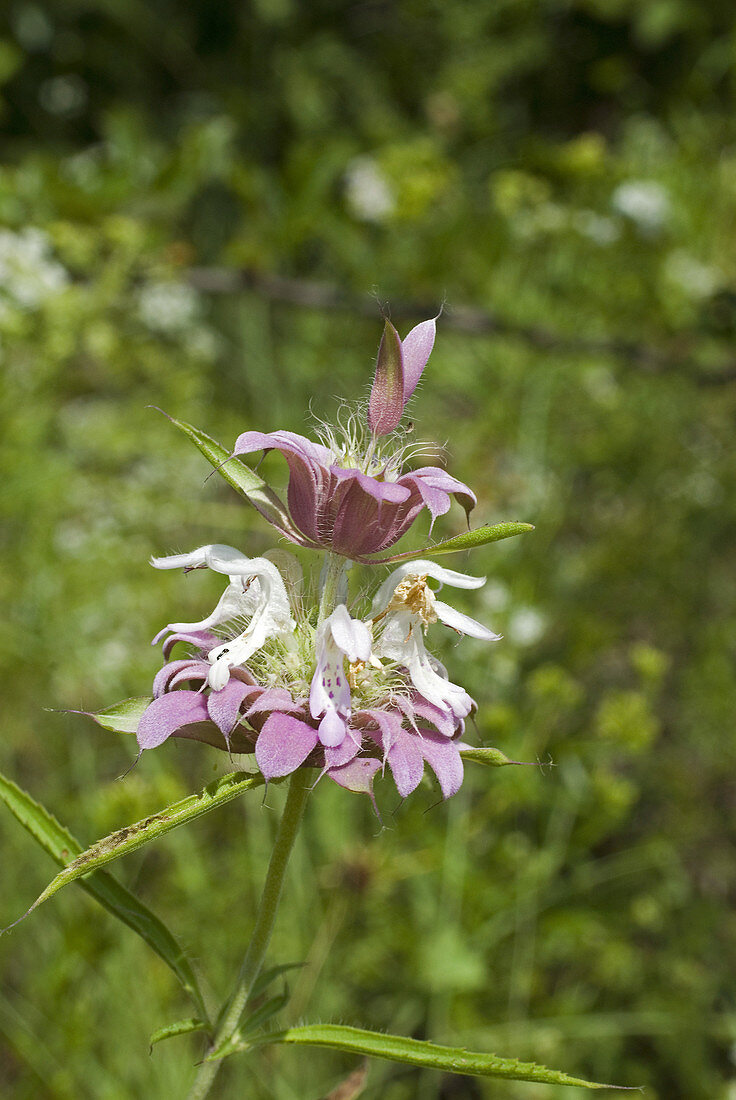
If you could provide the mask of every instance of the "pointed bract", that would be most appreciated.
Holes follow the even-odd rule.
[[[432,318],[417,325],[408,333],[402,343],[404,378],[403,400],[405,404],[413,394],[433,348],[436,332],[436,318]]]
[[[383,334],[379,348],[375,375],[368,404],[368,424],[375,437],[389,434],[397,428],[402,417],[405,402],[404,395],[404,372],[402,346],[398,333],[390,321],[386,319]]]
[[[317,734],[313,727],[290,715],[274,713],[268,717],[261,730],[256,743],[256,761],[261,772],[267,780],[288,775],[301,765],[317,744]]]

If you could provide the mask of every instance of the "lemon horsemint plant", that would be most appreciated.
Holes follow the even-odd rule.
[[[137,932],[167,962],[194,1000],[198,1016],[159,1029],[152,1042],[197,1030],[206,1032],[209,1044],[190,1091],[190,1100],[206,1097],[224,1056],[274,1043],[318,1045],[452,1072],[598,1088],[606,1087],[533,1064],[337,1025],[318,1024],[275,1030],[271,1024],[287,995],[264,996],[284,967],[263,968],[288,860],[310,792],[322,778],[372,798],[375,779],[389,771],[402,798],[416,790],[428,765],[446,799],[462,786],[464,759],[497,765],[512,763],[496,749],[471,747],[462,738],[476,703],[426,647],[425,636],[435,622],[486,643],[500,640],[489,628],[437,597],[441,588],[478,589],[485,579],[438,565],[434,558],[532,529],[516,522],[483,527],[412,552],[387,554],[425,509],[433,521],[449,510],[453,496],[469,516],[477,500],[470,489],[438,466],[405,467],[421,451],[401,429],[402,417],[433,349],[435,320],[416,325],[403,340],[386,320],[367,408],[343,411],[337,426],[321,424],[318,443],[289,431],[244,432],[230,452],[192,426],[174,420],[220,473],[289,541],[324,557],[320,573],[306,578],[296,558],[281,547],[255,558],[225,544],[207,544],[187,553],[151,559],[155,569],[212,570],[227,579],[216,608],[198,622],[171,621],[153,640],[163,643],[164,664],[153,680],[151,696],[127,701],[92,716],[105,728],[136,734],[140,757],[173,737],[198,740],[233,755],[252,754],[257,772],[232,772],[200,792],[106,838],[84,851],[59,823],[15,784],[0,777],[0,797],[63,868],[31,908],[74,879]],[[258,786],[291,777],[252,935],[235,986],[215,1017],[209,1015],[192,967],[162,922],[100,868],[112,860]],[[286,503],[240,458],[273,450],[285,457],[289,474]],[[347,575],[352,561],[382,568],[369,605],[364,593],[351,593]]]

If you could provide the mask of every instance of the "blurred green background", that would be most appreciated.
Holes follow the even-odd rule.
[[[133,755],[132,742],[60,709],[94,709],[146,691],[160,660],[148,640],[170,618],[201,618],[220,591],[216,578],[153,574],[147,557],[220,540],[257,555],[274,542],[267,529],[149,405],[188,419],[228,444],[245,428],[308,430],[305,409],[329,416],[339,396],[365,396],[386,300],[402,333],[446,300],[437,346],[415,407],[418,436],[446,442],[449,468],[479,492],[476,520],[528,519],[537,531],[451,564],[489,576],[485,590],[464,606],[505,636],[496,647],[433,637],[454,677],[479,700],[478,735],[516,759],[554,761],[555,767],[471,771],[460,795],[442,806],[429,786],[401,806],[388,781],[378,788],[387,829],[380,833],[367,801],[326,784],[318,787],[291,871],[271,958],[309,961],[295,979],[288,1019],[333,1020],[489,1049],[620,1084],[646,1085],[649,1100],[732,1100],[736,1095],[735,651],[736,413],[736,13],[718,0],[363,0],[258,0],[228,5],[202,0],[9,0],[0,14],[0,308],[3,594],[3,770],[41,799],[86,843],[189,793],[229,768],[224,756],[194,743],[169,744],[117,782]],[[184,1037],[147,1051],[152,1030],[191,1011],[160,960],[73,887],[0,941],[0,1092],[15,1098],[119,1100],[183,1096],[202,1044]],[[243,799],[117,864],[116,873],[169,923],[223,996],[247,938],[283,792]],[[260,1058],[226,1063],[213,1096],[318,1100],[357,1064],[335,1053],[271,1050]],[[389,1100],[553,1099],[577,1090],[435,1076],[375,1062],[364,1096]],[[3,809],[1,925],[16,918],[51,877],[53,864]],[[455,508],[437,533],[462,530]]]

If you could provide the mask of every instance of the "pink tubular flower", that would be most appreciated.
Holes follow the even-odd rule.
[[[386,325],[368,411],[367,425],[370,434],[364,443],[357,432],[340,444],[330,432],[326,443],[316,443],[296,433],[280,430],[269,433],[249,430],[238,437],[232,456],[277,450],[285,457],[289,468],[288,505],[291,518],[301,538],[289,537],[309,548],[328,550],[359,562],[394,545],[412,525],[424,507],[430,512],[431,522],[448,511],[453,494],[468,514],[476,504],[476,497],[468,487],[441,468],[430,466],[403,473],[400,467],[401,453],[388,451],[376,439],[397,428],[405,406],[414,391],[433,346],[435,323],[432,319],[414,327],[402,343],[389,321]],[[385,347],[392,347],[391,360],[386,362]]]

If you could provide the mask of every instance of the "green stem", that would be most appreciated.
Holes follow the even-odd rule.
[[[285,805],[271,857],[252,936],[241,967],[236,987],[221,1015],[221,1019],[210,1049],[211,1053],[234,1035],[238,1027],[252,989],[262,967],[273,929],[288,861],[301,820],[310,788],[309,773],[299,769],[292,775]],[[203,1100],[208,1094],[221,1063],[221,1061],[202,1062],[187,1100]]]
[[[340,581],[347,564],[347,560],[343,556],[328,552],[327,561],[327,567],[324,584],[320,599],[318,618],[318,629],[335,608]]]

